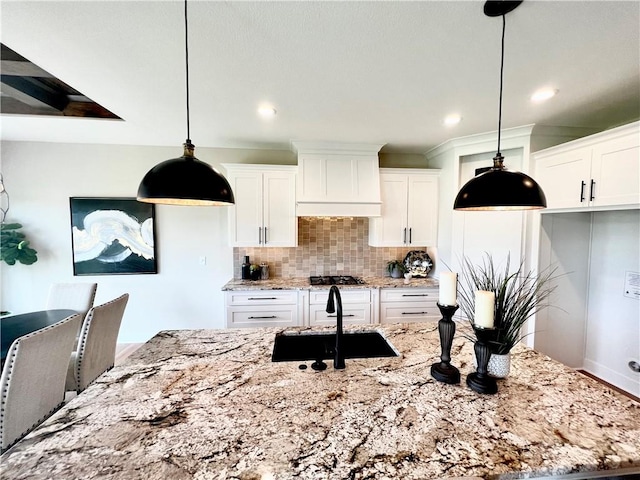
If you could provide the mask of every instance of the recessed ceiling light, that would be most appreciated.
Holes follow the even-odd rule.
[[[258,108],[258,113],[261,117],[266,118],[271,118],[275,117],[276,113],[276,109],[270,106],[262,106]]]
[[[450,114],[452,115],[448,115],[443,121],[444,126],[453,126],[459,124],[462,119],[461,115],[455,114]]]
[[[558,89],[548,88],[544,88],[536,91],[531,97],[531,102],[538,103],[543,102],[553,97],[558,93]]]

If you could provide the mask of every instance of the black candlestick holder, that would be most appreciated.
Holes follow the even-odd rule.
[[[496,380],[488,375],[487,368],[491,354],[491,350],[489,345],[491,341],[495,339],[497,332],[496,328],[486,328],[473,326],[477,340],[474,345],[474,350],[477,362],[477,367],[476,371],[468,375],[466,381],[467,385],[473,390],[478,393],[489,394],[493,394],[497,393],[497,384]]]
[[[440,363],[434,363],[431,367],[431,376],[438,381],[449,384],[456,384],[460,383],[460,373],[457,367],[450,364],[451,358],[450,354],[456,327],[455,322],[451,319],[459,306],[442,305],[438,303],[437,305],[442,315],[441,319],[438,323],[438,328],[441,347]]]

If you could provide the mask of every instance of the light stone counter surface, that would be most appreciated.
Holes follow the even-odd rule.
[[[308,277],[300,277],[284,278],[281,277],[264,280],[252,280],[232,279],[223,286],[222,291],[245,290],[271,290],[275,289],[290,290],[313,290],[328,289],[331,285],[324,285],[314,286],[310,285]],[[404,283],[404,279],[397,279],[389,277],[361,277],[365,284],[349,285],[339,285],[340,289],[394,288],[413,288],[436,287],[439,285],[437,280],[431,277],[421,278],[412,278],[408,283]]]
[[[585,479],[595,470],[625,469],[625,473],[640,472],[640,405],[582,375],[521,345],[513,352],[511,377],[500,381],[497,395],[480,395],[467,388],[463,379],[472,371],[472,344],[459,333],[453,341],[453,363],[461,369],[463,384],[455,386],[438,383],[429,376],[429,368],[440,354],[436,323],[378,327],[402,354],[399,358],[346,360],[346,369],[320,372],[298,369],[299,362],[271,363],[274,334],[282,329],[190,330],[160,332],[122,365],[114,368],[1,457],[0,475],[4,480],[17,479],[240,479],[244,480],[325,479],[430,479],[473,475],[488,478],[523,478],[582,471]]]

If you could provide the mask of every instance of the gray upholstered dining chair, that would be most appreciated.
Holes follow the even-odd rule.
[[[74,310],[80,314],[83,319],[89,310],[93,305],[97,288],[97,283],[55,283],[50,286],[46,307],[48,309],[69,309]]]
[[[20,337],[15,340],[10,347],[3,368],[0,383],[1,394],[0,407],[0,426],[1,448],[3,452],[23,437],[43,421],[62,405],[65,397],[65,378],[68,366],[68,362],[82,318],[79,314],[74,314],[52,325]]]
[[[122,296],[101,305],[92,307],[89,311],[82,324],[77,349],[72,353],[68,365],[66,384],[66,390],[80,393],[99,376],[114,366],[116,345],[121,322],[130,294],[123,294]]]

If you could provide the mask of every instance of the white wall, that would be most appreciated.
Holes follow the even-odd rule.
[[[182,155],[182,148],[96,145],[20,142],[1,142],[0,166],[11,203],[7,221],[17,221],[23,224],[23,231],[38,252],[38,262],[30,266],[0,264],[1,289],[0,308],[17,313],[44,308],[50,283],[94,281],[98,283],[96,303],[103,303],[125,292],[131,294],[120,332],[119,343],[144,342],[160,330],[182,328],[224,328],[224,306],[221,288],[233,275],[233,254],[227,240],[227,213],[225,207],[185,207],[160,205],[156,207],[156,236],[159,274],[153,275],[115,275],[74,277],[72,268],[69,197],[76,196],[103,197],[135,197],[140,180],[149,169],[161,161]],[[198,148],[195,156],[221,170],[220,163],[265,163],[296,164],[295,156],[287,151],[215,149]],[[206,266],[200,265],[199,258],[205,256]]]
[[[584,366],[586,370],[640,397],[640,374],[628,368],[628,361],[640,362],[640,300],[625,295],[625,272],[640,272],[640,210],[625,210],[627,211],[594,212],[592,219],[592,232],[586,329],[586,336]]]

